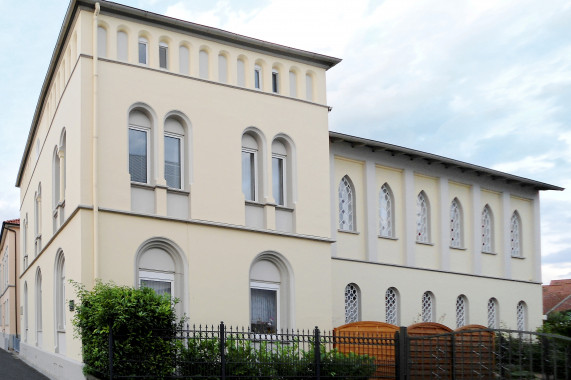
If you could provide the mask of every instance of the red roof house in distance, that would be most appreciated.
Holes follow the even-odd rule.
[[[561,280],[552,280],[549,285],[543,285],[543,312],[545,316],[552,312],[571,310],[571,279],[565,279]]]

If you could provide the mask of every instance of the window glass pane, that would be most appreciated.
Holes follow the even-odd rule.
[[[272,90],[275,94],[276,93],[279,91],[278,88],[278,74],[277,72],[273,72],[272,75]]]
[[[254,72],[254,76],[255,86],[256,89],[260,89],[261,87],[260,74],[260,69],[256,68]]]
[[[251,288],[251,327],[253,332],[260,333],[275,333],[277,324],[277,291],[273,290]]]
[[[166,69],[167,67],[167,54],[168,50],[166,46],[159,46],[159,59],[160,67]]]
[[[139,63],[144,64],[148,63],[147,62],[147,44],[144,42],[139,42]]]
[[[272,160],[272,172],[273,176],[272,180],[273,184],[273,194],[277,205],[285,205],[284,198],[284,183],[283,158],[273,157]]]
[[[159,295],[168,294],[169,296],[172,294],[171,289],[171,283],[166,281],[162,281],[152,280],[141,279],[141,283],[140,286],[143,287],[147,287],[152,289]]]
[[[134,129],[129,129],[129,171],[131,175],[131,181],[145,183],[147,182],[147,133],[148,132]]]
[[[181,163],[180,144],[181,142],[179,138],[169,136],[165,136],[165,177],[168,187],[181,189]]]
[[[242,189],[247,201],[255,201],[255,155],[253,152],[248,152],[242,151]]]

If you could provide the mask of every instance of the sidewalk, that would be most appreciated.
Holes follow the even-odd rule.
[[[17,354],[0,349],[0,379],[5,380],[48,380],[48,378],[26,364],[18,358]]]

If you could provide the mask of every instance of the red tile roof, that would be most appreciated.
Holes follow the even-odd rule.
[[[565,279],[561,280],[552,280],[549,285],[543,285],[543,313],[547,314],[554,311],[560,311],[571,310],[571,279]]]
[[[4,223],[9,224],[15,224],[19,225],[20,223],[20,219],[12,219],[14,220],[10,220],[4,221]]]

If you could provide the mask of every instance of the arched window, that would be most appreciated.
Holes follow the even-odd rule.
[[[517,330],[522,331],[526,330],[527,328],[527,306],[525,302],[524,301],[520,301],[517,305],[516,313],[517,323]]]
[[[27,342],[28,340],[29,321],[28,316],[29,305],[28,300],[28,286],[26,281],[25,280],[23,289],[24,295],[23,300],[24,298],[24,341]]]
[[[262,89],[262,69],[260,65],[256,64],[254,68],[254,88],[257,89]]]
[[[291,70],[290,72],[289,70],[289,78],[290,92],[290,96],[293,97],[298,97],[297,88],[297,74],[295,71]]]
[[[381,186],[381,189],[379,195],[379,236],[383,237],[387,237],[391,238],[394,237],[394,198],[391,190],[389,185],[386,183]]]
[[[237,60],[237,85],[243,87],[247,86],[246,85],[246,67],[245,58],[241,56]]]
[[[99,57],[103,58],[107,57],[107,30],[102,26],[98,26],[97,31],[97,38],[98,46],[97,53]]]
[[[358,286],[353,283],[351,283],[346,286],[345,291],[345,323],[350,323],[359,321],[361,313],[360,290]]]
[[[227,83],[228,79],[228,68],[227,59],[226,55],[222,54],[218,54],[218,78],[219,82],[223,83]]]
[[[463,248],[463,214],[461,204],[456,197],[452,202],[450,208],[450,247],[455,248]]]
[[[65,301],[66,297],[65,284],[65,258],[64,254],[61,250],[57,253],[55,265],[55,273],[54,277],[55,281],[55,318],[56,324],[55,328],[56,334],[56,351],[60,353],[64,353],[66,347],[65,342],[66,320],[66,306]]]
[[[165,132],[164,139],[164,174],[167,185],[169,188],[180,189],[184,189],[184,162],[185,142],[185,129],[181,120],[178,117],[172,116],[165,120],[164,128]]]
[[[428,291],[423,294],[422,298],[421,307],[421,312],[422,322],[434,322],[435,318],[434,295]]]
[[[41,239],[41,182],[38,186],[38,189],[35,194],[34,211],[34,222],[35,244],[35,254],[36,256],[40,253],[42,248]]]
[[[308,73],[307,73],[305,77],[306,79],[306,98],[308,101],[312,101],[314,100],[313,79],[312,75]]]
[[[138,62],[141,64],[147,65],[148,63],[148,40],[144,37],[139,37],[138,46]]]
[[[42,275],[39,266],[36,272],[36,283],[35,300],[36,308],[35,312],[36,332],[36,345],[40,347],[42,346],[43,339],[42,334],[43,331],[42,326],[43,321],[42,320],[43,313],[42,308]]]
[[[58,224],[58,208],[60,200],[60,161],[58,153],[58,147],[56,146],[54,150],[53,156],[52,167],[52,204],[53,226],[53,233],[57,232]]]
[[[356,226],[355,203],[354,188],[350,178],[346,175],[341,180],[338,187],[339,219],[339,230],[344,231],[356,231]]]
[[[490,205],[486,205],[482,212],[482,227],[481,231],[482,235],[482,252],[489,253],[493,253],[494,248],[493,243],[494,243],[493,238],[493,233],[494,229],[493,218],[492,212],[489,206]]]
[[[456,304],[456,324],[457,328],[463,327],[464,326],[468,324],[468,303],[467,299],[465,295],[461,295],[457,297]]]
[[[521,243],[521,220],[518,212],[514,211],[511,218],[510,225],[510,238],[511,256],[519,258],[523,257]]]
[[[159,67],[164,69],[168,69],[169,64],[168,49],[168,43],[162,40],[159,44],[159,52],[158,50],[159,56]]]
[[[164,238],[154,238],[148,240],[141,245],[137,251],[136,258],[136,274],[137,272],[136,286],[152,288],[157,294],[168,294],[174,298],[178,298],[181,302],[175,306],[178,315],[182,315],[185,311],[186,302],[185,285],[185,269],[187,266],[182,250],[174,243]]]
[[[498,302],[496,298],[491,298],[488,300],[487,309],[488,327],[494,329],[500,328],[499,327],[499,309]]]
[[[399,320],[400,315],[400,311],[399,296],[398,292],[396,288],[390,287],[392,288],[388,288],[385,294],[386,323],[397,325],[401,322]]]
[[[126,32],[121,30],[120,29],[117,33],[117,59],[124,62],[128,61],[128,36]]]
[[[272,68],[272,92],[275,93],[279,93],[280,91],[280,85],[279,72],[277,68]]]
[[[265,253],[258,256],[254,261],[250,269],[250,309],[251,331],[257,333],[275,333],[282,329],[292,328],[291,289],[293,285],[291,280],[292,276],[288,263],[281,257],[274,253]]]
[[[430,243],[430,205],[427,197],[423,190],[418,194],[417,201],[417,236],[416,241],[423,243]]]
[[[26,213],[22,223],[23,225],[22,243],[23,259],[23,266],[24,270],[27,269],[28,265],[28,214]]]
[[[292,199],[292,169],[293,164],[291,154],[292,147],[289,141],[284,137],[276,137],[272,143],[272,187],[274,199],[277,205],[286,206],[291,205]]]
[[[130,112],[129,117],[129,171],[132,182],[145,183],[150,183],[151,173],[151,132],[152,124],[149,116],[143,109],[135,109]]]
[[[200,78],[207,79],[209,78],[209,52],[203,49],[199,51],[199,74]]]
[[[190,56],[189,49],[188,47],[184,45],[180,45],[179,48],[179,72],[184,75],[189,75],[190,71]]]
[[[258,135],[252,132],[245,132],[242,137],[242,188],[246,201],[258,201],[259,197],[261,182],[259,177],[260,155],[260,147]]]

